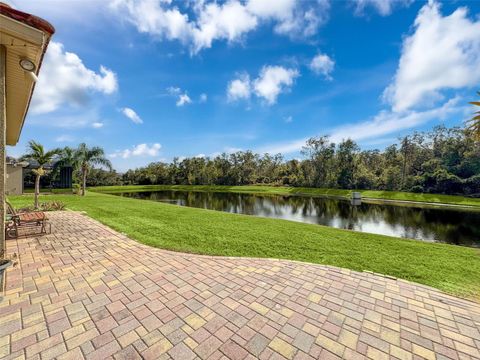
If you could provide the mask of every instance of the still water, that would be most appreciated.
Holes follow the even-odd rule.
[[[143,199],[154,200],[184,206],[209,209],[227,212],[290,220],[364,232],[429,241],[444,242],[452,244],[475,247],[480,247],[480,211],[474,211],[456,208],[447,208],[423,207],[377,203],[363,202],[359,205],[352,205],[350,200],[322,197],[292,196],[271,195],[265,196],[257,195],[210,192],[168,191],[156,191],[152,192],[127,192],[119,195]]]

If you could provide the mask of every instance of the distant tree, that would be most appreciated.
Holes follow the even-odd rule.
[[[61,150],[59,149],[53,149],[49,151],[45,151],[43,145],[31,139],[28,144],[28,152],[23,157],[23,159],[32,161],[38,163],[38,168],[31,171],[35,174],[34,206],[36,210],[38,207],[38,198],[40,191],[40,178],[48,172],[45,168],[46,165],[52,163],[56,156],[60,154]]]
[[[94,165],[98,165],[103,166],[112,171],[112,166],[110,161],[105,157],[105,153],[102,147],[93,147],[89,148],[85,143],[81,143],[75,152],[75,157],[80,169],[82,182],[81,185],[81,195],[84,196],[85,194],[87,178],[89,171]]]
[[[472,118],[468,121],[467,126],[468,129],[471,133],[476,141],[480,141],[480,110],[479,110],[474,113],[474,114]],[[480,107],[480,101],[472,101],[474,102],[470,102],[470,104]],[[476,93],[480,96],[480,91]]]

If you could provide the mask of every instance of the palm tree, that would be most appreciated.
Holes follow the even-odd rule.
[[[81,195],[84,196],[85,194],[87,176],[90,169],[93,165],[99,165],[107,167],[111,171],[112,167],[111,163],[105,156],[104,150],[100,147],[96,147],[88,148],[86,144],[81,143],[75,153],[76,155],[77,163],[81,172],[82,179],[81,190]]]
[[[76,150],[69,147],[64,147],[59,155],[59,157],[56,163],[55,164],[54,170],[55,174],[59,174],[60,173],[62,168],[71,168],[72,170],[72,174],[78,170],[78,160],[76,152]]]
[[[55,165],[57,167],[71,167],[75,169],[77,166],[78,160],[76,154],[76,150],[69,147],[64,147],[61,151],[59,158]]]
[[[39,167],[33,171],[36,176],[35,183],[35,189],[34,206],[36,210],[38,207],[38,198],[40,190],[40,178],[48,172],[45,168],[45,166],[53,161],[56,156],[60,153],[60,149],[54,149],[49,151],[45,151],[43,145],[31,139],[28,144],[28,153],[22,157],[26,160],[36,161]]]
[[[476,111],[471,119],[467,121],[467,129],[472,133],[473,137],[476,141],[480,141],[480,110]],[[476,106],[480,106],[480,101],[473,101],[469,103]],[[480,96],[480,91],[476,93]]]

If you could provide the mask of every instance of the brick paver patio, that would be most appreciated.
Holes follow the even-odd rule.
[[[175,253],[152,248],[138,243],[79,213],[60,212],[49,215],[53,223],[53,233],[48,236],[7,241],[8,251],[19,253],[19,266],[8,271],[6,295],[0,305],[0,358],[65,359],[168,359],[190,359],[197,358],[220,359],[293,359],[369,358],[376,359],[476,359],[480,358],[480,305],[452,297],[430,288],[366,273],[361,273],[324,266],[277,260],[211,257]]]

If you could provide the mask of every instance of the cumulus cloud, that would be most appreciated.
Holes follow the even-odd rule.
[[[211,48],[213,40],[226,40],[229,42],[237,41],[246,33],[251,31],[257,27],[258,21],[256,17],[248,11],[246,7],[237,1],[230,1],[220,5],[214,2],[206,4],[199,13],[196,26],[192,26],[193,52],[197,54],[202,48]]]
[[[250,78],[248,74],[241,74],[238,78],[233,80],[229,82],[227,89],[227,96],[230,101],[234,101],[242,99],[246,99],[250,98],[251,92],[251,85]]]
[[[261,98],[269,105],[275,104],[279,95],[284,92],[288,91],[293,84],[295,78],[299,76],[298,70],[279,66],[266,65],[261,70],[258,77],[253,80],[252,81],[247,73],[241,74],[235,79],[229,82],[227,89],[227,96],[229,101],[233,101],[250,98],[252,93]]]
[[[295,78],[299,76],[299,72],[295,69],[289,69],[279,66],[264,66],[261,71],[258,78],[253,83],[254,92],[257,96],[266,100],[267,104],[271,105],[275,103],[280,93],[288,90],[293,83]]]
[[[194,1],[191,11],[180,9],[170,1],[156,0],[112,0],[109,7],[136,27],[139,32],[147,33],[159,39],[176,40],[188,46],[192,54],[196,54],[203,49],[211,47],[214,41],[223,40],[230,43],[242,40],[245,35],[254,30],[263,22],[274,22],[274,32],[294,37],[299,36],[310,36],[316,33],[319,27],[328,20],[329,4],[328,0],[303,1],[287,0],[250,0],[246,1],[232,0],[221,3],[214,1]],[[187,7],[191,3],[185,2],[183,7]]]
[[[176,106],[179,107],[184,106],[184,105],[192,103],[192,101],[190,97],[189,97],[187,93],[183,93],[185,94],[180,94],[178,99],[176,103]]]
[[[312,59],[309,65],[310,69],[317,74],[322,75],[327,79],[331,79],[331,73],[332,73],[334,69],[335,63],[328,55],[319,53]]]
[[[384,97],[392,106],[395,111],[403,111],[425,103],[429,105],[442,98],[442,90],[451,89],[458,89],[477,85],[480,81],[480,20],[469,20],[467,8],[461,7],[448,16],[442,16],[439,3],[432,1],[421,9],[414,23],[414,32],[404,40],[398,68],[393,81],[384,93]]]
[[[286,35],[292,38],[303,37],[310,37],[317,33],[319,28],[328,21],[329,17],[330,2],[327,0],[319,0],[315,1],[301,1],[295,2],[295,6],[289,9],[291,11],[285,11],[283,16],[277,19],[277,24],[274,29],[276,33]],[[278,4],[275,0],[266,1],[273,9],[281,5],[281,0]],[[257,2],[262,0],[256,0]]]
[[[101,65],[98,73],[92,70],[87,68],[79,57],[74,53],[65,51],[63,44],[56,42],[51,42],[47,51],[33,98],[31,109],[33,113],[37,114],[48,113],[56,110],[65,104],[69,105],[80,106],[85,105],[88,101],[92,93],[112,94],[117,90],[118,86],[116,73]]]
[[[170,40],[179,40],[186,43],[190,35],[192,29],[187,15],[181,13],[177,7],[167,8],[164,7],[165,4],[169,5],[169,2],[152,0],[113,0],[110,4],[111,9],[122,14],[126,20],[134,25],[139,32],[151,34],[151,35]]]
[[[203,103],[207,102],[208,98],[207,94],[203,93],[202,93],[199,98],[199,102],[202,103]]]
[[[165,89],[167,90],[167,94],[171,96],[176,98],[176,106],[179,107],[192,103],[192,101],[187,92],[178,87],[174,87],[172,86]]]
[[[162,144],[156,143],[149,145],[144,143],[133,146],[132,148],[117,151],[109,155],[109,157],[114,158],[120,158],[127,159],[133,157],[154,157],[159,155]]]
[[[126,107],[121,109],[121,112],[134,123],[137,124],[142,124],[143,122],[143,121],[140,117],[133,109]]]
[[[367,8],[372,8],[378,12],[382,16],[386,16],[390,15],[393,11],[395,7],[408,7],[415,0],[351,0],[354,4],[355,8],[355,15],[364,15]]]

